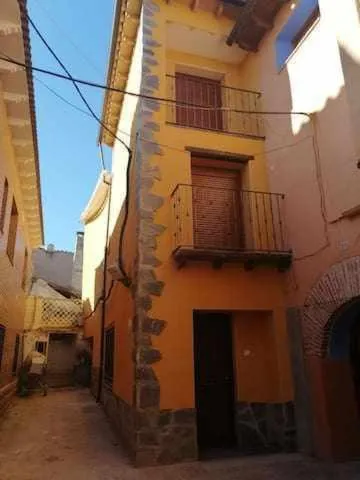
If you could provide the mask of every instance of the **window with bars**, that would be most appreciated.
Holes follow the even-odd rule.
[[[0,215],[0,230],[2,234],[4,231],[5,220],[6,214],[6,210],[8,198],[8,181],[5,177],[2,197]]]
[[[16,204],[15,199],[13,199],[11,211],[11,215],[10,222],[8,237],[7,248],[7,254],[11,263],[13,264],[15,251],[16,239],[18,223],[18,212]]]
[[[222,104],[221,81],[180,73],[176,73],[175,78],[175,91],[177,104],[176,109],[176,123],[179,125],[197,128],[213,130],[223,130],[223,121],[221,108]],[[196,105],[195,107],[187,106],[185,104]]]
[[[114,358],[115,335],[115,331],[114,327],[109,327],[105,332],[105,350],[104,373],[104,379],[106,384],[112,386],[113,382]]]
[[[2,363],[3,357],[5,340],[5,336],[6,330],[5,326],[1,325],[0,326],[0,372],[1,370]]]

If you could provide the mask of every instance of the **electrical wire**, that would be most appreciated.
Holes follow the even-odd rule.
[[[94,118],[102,127],[122,144],[130,154],[130,149],[126,143],[122,140],[110,129],[105,125],[92,108],[80,89],[75,80],[72,76],[70,72],[62,61],[56,53],[49,44],[36,25],[28,14],[26,14],[28,20],[31,25],[38,36],[49,51],[67,75],[67,78],[73,83],[74,87],[85,105],[90,113]]]
[[[277,111],[244,110],[228,108],[208,106],[208,107],[199,104],[186,102],[175,99],[155,96],[132,92],[122,89],[104,85],[99,83],[73,77],[56,72],[47,69],[31,66],[16,60],[7,55],[4,57],[0,55],[0,60],[20,66],[29,70],[38,72],[62,79],[91,87],[98,88],[103,90],[115,92],[152,101],[156,101],[167,104],[173,104],[177,106],[194,107],[209,111],[225,111],[244,114],[265,115],[298,115],[310,118],[310,114],[305,112]],[[110,133],[114,136],[113,132]]]
[[[102,143],[100,142],[99,144],[100,156],[102,168],[103,170],[107,170],[106,169],[104,158],[104,155]]]
[[[99,124],[101,126],[124,146],[128,153],[128,165],[127,169],[130,169],[130,166],[132,158],[132,152],[129,146],[110,129],[104,123],[97,115],[90,105],[77,84],[74,80],[70,72],[49,44],[29,15],[26,14],[27,19],[32,27],[47,49],[59,64],[73,84],[77,92],[90,113]],[[124,285],[128,287],[131,285],[131,281],[125,270],[122,256],[122,242],[119,247],[119,254],[118,263],[119,269],[123,277],[122,281]],[[129,192],[129,185],[127,184],[125,199],[125,219],[121,227],[120,238],[121,243],[123,240],[126,228],[126,222],[128,218]]]
[[[103,75],[102,69],[92,61],[92,60],[73,40],[70,35],[55,19],[50,13],[49,11],[40,0],[36,0],[36,2],[41,9],[47,17],[56,27],[62,35],[62,38],[65,38],[73,47],[84,60],[92,67],[94,71]]]
[[[286,149],[295,147],[303,142],[308,139],[313,138],[313,135],[309,135],[295,142],[271,149],[251,154],[251,157],[255,158],[269,154]],[[38,81],[59,99],[65,103],[69,106],[92,119],[92,116],[88,112],[69,101],[55,90],[50,87],[44,82],[36,76],[33,77]],[[181,153],[188,153],[188,150],[159,142],[154,140],[151,140],[142,136],[138,132],[137,134],[140,141],[151,144],[156,144],[161,147],[165,148]],[[130,138],[131,138],[131,134],[118,128],[118,132]]]
[[[86,100],[78,86],[77,83],[93,87],[100,88],[107,91],[115,91],[123,94],[154,101],[176,104],[178,106],[196,107],[210,111],[216,110],[227,111],[246,114],[267,115],[300,115],[305,116],[313,120],[310,114],[305,112],[277,111],[259,111],[232,109],[225,109],[221,107],[207,107],[205,106],[162,97],[140,94],[109,86],[106,86],[98,83],[72,77],[70,73],[53,50],[51,48],[34,23],[27,14],[29,22],[43,42],[64,70],[67,76],[50,70],[33,67],[6,56],[8,58],[0,57],[1,60],[9,62],[30,70],[40,72],[70,81],[73,83],[80,96],[90,112],[100,125],[122,144],[127,150],[129,154],[129,159],[127,169],[127,181],[129,177],[130,166],[132,154],[130,148],[113,132],[105,125],[92,109]],[[323,189],[323,184],[319,185],[320,191],[321,212],[324,219],[326,243],[320,250],[327,248],[329,241]],[[321,172],[319,162],[319,154],[315,128],[314,125],[313,145],[316,159],[316,174],[319,182]],[[128,196],[126,196],[125,207],[125,218],[128,219]],[[317,254],[315,252],[312,254],[297,258],[297,260],[301,260]],[[122,229],[120,236],[122,240],[124,236],[124,229]],[[119,268],[122,270],[121,266],[119,258]],[[265,155],[265,152],[260,153]]]

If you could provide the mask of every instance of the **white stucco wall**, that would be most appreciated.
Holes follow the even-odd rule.
[[[73,264],[73,253],[64,251],[49,251],[43,248],[35,249],[32,256],[33,266],[33,275],[35,278],[39,278],[62,287],[71,289]]]

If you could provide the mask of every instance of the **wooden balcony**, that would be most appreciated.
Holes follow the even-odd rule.
[[[179,73],[174,76],[167,74],[167,96],[177,102],[167,104],[166,122],[170,124],[198,129],[234,134],[259,139],[264,139],[263,121],[261,114],[256,112],[261,111],[260,103],[261,94],[259,92],[223,86],[220,81]]]
[[[284,220],[284,195],[274,193],[216,188],[179,184],[171,195],[172,227],[172,255],[179,266],[183,266],[189,261],[210,261],[215,268],[220,268],[223,263],[234,262],[242,263],[246,269],[251,269],[260,264],[272,264],[280,270],[286,270],[291,264],[292,253],[287,243]]]
[[[256,52],[261,41],[267,32],[273,28],[275,17],[283,5],[290,0],[250,0],[238,3],[231,0],[224,0],[224,11],[236,18],[235,24],[227,40],[227,44],[231,46],[233,43],[237,43],[239,47],[247,51]]]
[[[49,298],[34,296],[29,296],[26,303],[25,330],[59,331],[75,329],[82,325],[82,318],[83,312],[82,307],[82,303],[80,299],[67,299]]]

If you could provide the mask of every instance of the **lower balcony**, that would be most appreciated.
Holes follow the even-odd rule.
[[[268,264],[276,266],[280,270],[286,270],[291,265],[292,253],[287,243],[284,220],[284,195],[274,193],[228,189],[181,184],[176,187],[171,196],[173,250],[172,255],[179,266],[183,266],[189,261],[210,261],[215,268],[220,268],[224,263],[233,262],[242,263],[246,269],[251,269],[260,264]]]

